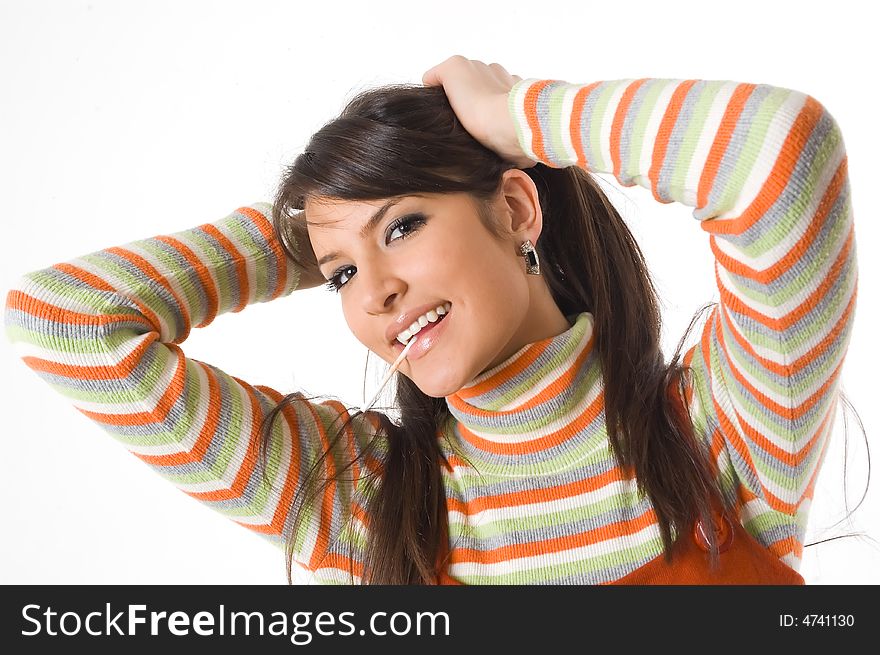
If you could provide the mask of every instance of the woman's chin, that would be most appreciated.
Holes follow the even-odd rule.
[[[443,376],[442,379],[432,377],[428,379],[415,378],[413,381],[422,393],[433,398],[443,398],[455,394],[464,386],[465,382],[454,376]]]

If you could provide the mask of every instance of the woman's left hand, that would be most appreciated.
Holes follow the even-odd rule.
[[[475,139],[505,160],[513,163],[520,168],[529,168],[537,163],[525,156],[518,142],[514,123],[508,111],[508,94],[513,85],[523,78],[510,75],[501,65],[494,63],[487,65],[480,61],[467,59],[460,55],[454,55],[424,73],[422,80],[426,86],[442,86],[456,115],[463,126]]]

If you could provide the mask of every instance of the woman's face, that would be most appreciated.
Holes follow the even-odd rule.
[[[440,398],[453,394],[486,369],[503,361],[527,344],[562,332],[570,326],[558,310],[541,276],[527,276],[518,245],[527,239],[536,244],[541,228],[541,211],[533,181],[519,169],[505,172],[502,188],[492,206],[497,225],[508,235],[500,239],[492,235],[480,220],[475,203],[468,194],[422,194],[371,201],[341,201],[337,199],[309,199],[305,206],[310,240],[322,274],[338,289],[346,322],[359,342],[391,364],[404,347],[397,336],[427,314],[427,325],[416,334],[417,341],[399,368],[427,395]],[[431,311],[444,306],[450,310],[441,317]]]

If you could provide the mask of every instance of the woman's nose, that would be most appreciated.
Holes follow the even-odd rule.
[[[367,284],[363,285],[365,289],[364,302],[364,308],[367,313],[374,314],[380,314],[388,311],[393,305],[396,299],[403,291],[404,284],[400,278],[387,273],[379,273],[367,280]]]

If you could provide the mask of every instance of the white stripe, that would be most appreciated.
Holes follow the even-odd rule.
[[[176,334],[172,332],[172,328],[167,318],[143,301],[141,291],[136,288],[132,290],[130,286],[131,282],[122,280],[114,275],[107,268],[102,268],[83,259],[79,258],[70,262],[71,265],[76,266],[98,277],[114,288],[118,290],[108,302],[119,303],[119,310],[124,310],[142,312],[141,308],[137,306],[131,298],[133,296],[153,311],[160,323],[160,337],[163,342],[171,342]],[[138,286],[146,286],[147,281],[141,277],[135,281]],[[99,250],[99,252],[107,256],[119,259],[119,256]],[[101,265],[108,266],[107,262],[102,260]],[[100,253],[93,253],[86,256],[97,255]],[[139,272],[134,275],[142,276],[143,274]]]
[[[570,411],[543,424],[540,428],[519,434],[496,434],[483,431],[475,426],[466,425],[467,429],[475,435],[485,440],[500,444],[512,444],[525,443],[539,439],[570,425],[574,419],[585,413],[590,404],[594,402],[603,389],[602,384],[592,384],[583,398]]]
[[[472,526],[487,525],[498,521],[515,520],[531,516],[541,516],[587,506],[598,503],[610,498],[622,497],[627,493],[633,493],[633,485],[622,480],[618,480],[605,485],[599,489],[557,500],[513,505],[497,508],[488,509],[471,513],[466,513],[453,510],[449,511],[450,521],[455,521]]]
[[[752,268],[760,271],[768,269],[775,265],[779,260],[787,255],[797,242],[801,240],[808,229],[813,218],[817,213],[821,202],[831,184],[833,178],[846,155],[842,139],[823,166],[812,193],[808,198],[808,202],[800,212],[799,218],[783,236],[780,242],[776,244],[768,251],[751,256],[741,250],[733,243],[722,235],[716,236],[716,243],[720,251]],[[845,231],[840,238],[842,242],[847,236]],[[827,216],[825,220],[830,220]]]
[[[762,302],[763,295],[753,298],[749,296],[761,293],[754,292],[746,285],[740,291],[738,279],[727,269],[718,262],[716,269],[723,289],[734,295],[749,308],[766,316],[777,317],[784,317],[797,310],[813,295],[820,284],[831,275],[836,260],[844,248],[849,235],[851,224],[846,220],[832,240],[822,245],[823,257],[815,271],[811,272],[812,284],[804,285],[799,288],[793,283],[788,283],[795,291],[786,299],[774,300],[773,304]],[[727,254],[741,262],[747,258],[734,247],[728,246],[735,254]],[[765,289],[779,284],[778,278],[765,285]],[[716,239],[716,243],[721,247],[724,239]],[[755,284],[755,280],[749,278],[749,283]],[[851,278],[854,272],[849,272]]]
[[[518,124],[522,133],[522,139],[525,144],[524,150],[527,157],[538,162],[539,158],[532,148],[533,140],[533,134],[525,112],[525,98],[530,88],[536,83],[542,80],[538,78],[527,78],[523,83],[516,91],[514,105]]]
[[[758,195],[765,182],[769,177],[781,151],[782,147],[800,112],[806,102],[807,96],[800,92],[789,90],[789,94],[774,115],[768,127],[759,153],[740,192],[737,197],[732,208],[718,217],[723,220],[741,215],[752,203]]]
[[[747,405],[745,408],[737,406],[740,421],[746,424],[777,447],[787,453],[802,455],[802,451],[814,437],[817,430],[821,430],[822,422],[827,420],[823,433],[825,437],[820,437],[813,446],[811,453],[801,462],[801,466],[812,458],[832,429],[834,418],[830,415],[837,410],[836,404],[830,401],[836,396],[832,393],[821,403],[816,422],[812,428],[806,428],[802,436],[793,439],[793,433],[789,431],[778,433],[770,432],[771,428],[760,427],[753,425],[751,421],[753,409]],[[762,481],[777,497],[789,503],[794,502],[802,496],[809,481],[809,476],[804,476],[799,480],[800,486],[794,491],[796,495],[792,498],[792,490],[787,487],[782,487],[770,479]],[[750,449],[750,454],[772,468],[777,461],[774,457],[764,454],[763,449],[752,450],[754,446],[749,445],[750,440],[745,440]],[[816,467],[807,467],[806,474],[814,471]],[[755,465],[755,474],[762,475],[760,469]],[[786,479],[791,482],[791,477]]]
[[[242,256],[246,270],[246,275],[248,282],[248,290],[247,303],[249,304],[255,301],[257,290],[256,259],[263,254],[253,252],[256,246],[252,243],[243,243],[233,232],[230,228],[228,221],[232,221],[241,226],[240,230],[246,234],[249,242],[251,237],[248,232],[244,227],[249,221],[235,214],[226,221],[216,223],[215,226],[225,237],[231,241],[238,253],[230,253],[231,256]]]
[[[26,340],[20,340],[11,342],[14,351],[21,357],[34,357],[54,363],[73,366],[110,367],[115,366],[145,341],[151,338],[155,333],[134,336],[128,340],[120,342],[115,351],[107,352],[89,353],[80,351],[68,352],[43,347],[42,343]],[[46,335],[36,332],[36,336],[26,335],[27,339],[41,339]],[[88,338],[81,338],[76,341],[80,343],[92,341]],[[101,382],[102,386],[107,382]]]
[[[561,139],[564,149],[564,153],[557,153],[563,156],[562,165],[567,166],[576,165],[578,161],[577,154],[573,140],[573,132],[570,128],[573,111],[573,106],[576,95],[583,86],[573,85],[569,85],[564,88],[561,108],[562,116],[567,122],[560,125]],[[583,117],[578,117],[579,120]]]
[[[192,452],[201,430],[207,419],[208,402],[196,403],[195,414],[186,423],[192,428],[177,436],[177,440],[169,443],[150,444],[146,443],[130,443],[127,439],[139,439],[143,440],[160,439],[164,435],[173,435],[166,418],[163,434],[144,437],[136,436],[119,438],[127,440],[123,444],[133,453],[152,456],[164,456]],[[154,387],[156,391],[149,396],[137,399],[132,403],[104,404],[91,403],[97,412],[105,413],[132,414],[142,412],[153,413],[165,390],[170,387],[177,368],[175,358],[169,358],[165,363],[160,378]],[[198,383],[193,391],[200,398],[207,398],[207,382],[204,372],[199,365],[195,365]],[[115,411],[108,411],[112,406]]]
[[[41,282],[28,276],[20,279],[16,285],[10,291],[16,290],[59,308],[69,311],[90,315],[95,315],[96,311],[94,307],[78,300],[55,292]],[[62,282],[63,288],[68,289],[72,287],[82,287],[85,283],[69,278],[65,273],[55,270],[53,275],[66,277],[69,281]],[[50,279],[53,285],[59,285],[58,279]],[[16,310],[21,312],[28,313],[24,310]],[[86,292],[94,293],[93,289]],[[41,315],[40,320],[46,320]]]
[[[467,562],[451,564],[449,574],[461,578],[468,576],[501,576],[547,566],[548,563],[559,564],[582,561],[614,554],[633,549],[637,549],[649,542],[660,538],[659,525],[653,524],[633,534],[604,540],[596,543],[564,551],[511,559],[496,563],[473,563]]]
[[[190,278],[184,275],[184,271],[192,271],[193,267],[187,262],[181,265],[174,263],[172,268],[158,259],[142,246],[143,242],[133,242],[125,247],[136,252],[163,274],[176,295],[184,305],[186,311],[190,313],[190,320],[193,327],[202,321],[207,310],[208,293],[206,289],[204,303],[200,306],[192,306],[186,295],[182,282],[185,278],[189,282]],[[177,239],[184,242],[198,256],[213,283],[215,292],[219,291],[219,285],[215,269],[206,259],[202,259],[202,254],[196,246],[188,240],[178,237]],[[173,249],[182,259],[183,256],[178,249],[165,243],[155,242],[151,244],[157,249]],[[198,299],[201,285],[201,281],[192,292]],[[166,256],[173,257],[170,253],[165,252]],[[197,275],[192,276],[197,278],[202,279]],[[196,315],[195,311],[201,312]]]
[[[708,157],[715,139],[723,117],[732,96],[739,83],[734,81],[726,81],[717,91],[708,111],[704,123],[699,132],[699,139],[692,155],[689,168],[685,178],[683,194],[685,204],[695,208],[697,204],[697,195],[702,174],[707,164]]]
[[[547,388],[554,384],[559,377],[569,369],[586,348],[592,335],[594,322],[592,316],[588,314],[584,317],[587,323],[585,327],[583,336],[579,339],[575,349],[565,360],[555,367],[542,374],[541,381],[545,384],[539,384],[531,387],[522,394],[503,406],[499,407],[497,411],[507,411],[522,406],[535,398],[547,393]]]
[[[612,173],[613,169],[611,154],[611,132],[615,115],[621,99],[624,94],[631,85],[637,81],[634,79],[625,79],[612,82],[612,92],[605,109],[604,115],[601,118],[600,130],[599,134],[600,138],[600,154],[602,161],[598,163],[598,172]],[[594,124],[595,115],[590,122]]]
[[[648,175],[652,167],[654,150],[657,134],[673,95],[683,81],[679,79],[662,80],[663,87],[657,97],[646,124],[642,143],[638,170],[640,175],[634,179],[646,188],[651,189],[653,184]],[[603,142],[610,145],[610,128],[608,134],[603,131]]]
[[[855,294],[857,279],[856,272],[853,267],[845,279],[843,288],[835,292],[843,296],[843,301],[839,302],[832,317],[828,317],[828,327],[811,335],[806,335],[806,341],[796,343],[790,339],[783,342],[778,350],[771,349],[755,343],[751,344],[757,355],[783,366],[799,359],[815,348],[828,337],[830,330],[843,316],[847,309],[847,300]],[[784,311],[779,308],[769,307],[762,305],[754,306],[740,297],[741,302],[764,315],[771,317],[785,317],[797,307]],[[743,335],[743,331],[737,321],[736,313],[731,310],[724,315],[730,317],[730,324],[725,320],[724,325],[729,328],[731,323],[739,335],[746,341],[751,341]],[[783,339],[790,328],[777,331],[776,335]],[[812,309],[810,313],[814,313],[828,309],[820,304],[817,308]],[[732,335],[725,334],[726,341],[735,340]]]

